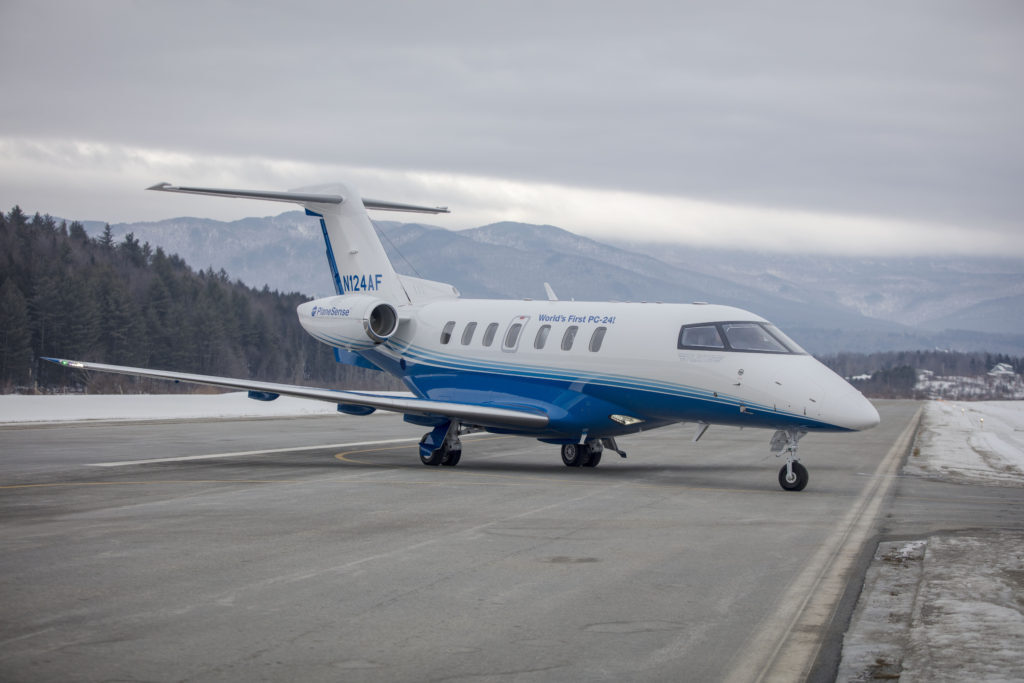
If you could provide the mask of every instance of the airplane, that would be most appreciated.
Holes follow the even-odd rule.
[[[419,457],[426,466],[456,466],[462,457],[462,435],[480,431],[529,437],[560,447],[562,462],[569,467],[597,467],[606,448],[626,458],[617,438],[680,422],[696,423],[695,443],[712,424],[773,429],[769,450],[786,458],[777,479],[786,492],[805,489],[809,473],[797,457],[798,442],[808,432],[848,432],[872,428],[880,422],[878,412],[864,396],[764,318],[739,308],[698,302],[689,304],[564,301],[545,283],[547,300],[464,300],[452,285],[395,273],[366,210],[442,214],[449,209],[365,199],[353,188],[343,185],[284,192],[187,187],[161,183],[147,189],[151,191],[296,203],[321,224],[335,295],[302,303],[297,309],[299,323],[309,335],[332,347],[337,361],[387,372],[401,379],[413,397],[318,388],[53,358],[46,359],[69,368],[115,373],[248,391],[250,399],[269,401],[282,395],[336,403],[339,413],[365,416],[379,409],[403,413],[405,422],[430,428],[419,443]]]

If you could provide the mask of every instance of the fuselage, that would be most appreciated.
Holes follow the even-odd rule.
[[[434,400],[537,410],[550,416],[549,428],[529,435],[555,442],[622,435],[682,421],[808,431],[846,431],[870,428],[879,422],[876,410],[856,389],[808,354],[760,316],[741,309],[720,305],[512,300],[445,299],[400,308],[397,330],[385,341],[357,350],[366,360],[399,377],[416,395]],[[330,335],[331,320],[322,318],[311,326],[309,303],[298,309],[303,326],[320,340],[337,346],[339,337]],[[495,431],[524,432],[495,425],[482,425]]]

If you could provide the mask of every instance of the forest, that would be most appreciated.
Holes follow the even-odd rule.
[[[312,339],[298,326],[295,307],[308,299],[303,294],[253,289],[221,272],[194,271],[180,258],[127,235],[120,243],[113,240],[109,226],[93,239],[79,222],[59,222],[47,215],[27,216],[17,205],[6,214],[0,213],[0,389],[5,393],[84,391],[91,393],[194,391],[195,387],[115,375],[77,373],[39,359],[43,357],[56,357],[337,388],[400,388],[401,384],[383,374],[337,363],[330,348]]]
[[[252,289],[223,271],[194,271],[180,257],[126,235],[120,243],[114,240],[109,225],[97,237],[90,237],[81,223],[61,221],[37,213],[30,218],[17,205],[6,214],[0,212],[0,393],[83,391],[92,393],[197,391],[195,387],[115,375],[76,372],[42,361],[41,357],[57,357],[334,388],[399,389],[402,383],[388,375],[335,362],[332,350],[308,336],[296,322],[295,307],[308,299],[302,293]],[[934,350],[867,353],[840,353],[820,359],[843,377],[869,376],[854,383],[868,396],[912,398],[918,371],[927,370],[941,376],[982,376],[998,363],[1008,363],[1018,375],[1024,371],[1024,358],[995,354]]]

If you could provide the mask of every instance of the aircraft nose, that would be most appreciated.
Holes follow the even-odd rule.
[[[856,431],[870,429],[880,424],[880,416],[873,404],[858,392],[849,398],[843,412],[843,426]]]

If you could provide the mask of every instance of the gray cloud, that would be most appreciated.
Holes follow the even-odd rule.
[[[0,106],[0,136],[86,140],[210,155],[274,158],[399,170],[413,169],[670,195],[737,205],[884,217],[1008,233],[1018,230],[1024,210],[1024,5],[1013,1],[957,3],[608,3],[271,3],[5,3],[0,9],[6,39],[0,45],[0,74],[7,90]]]

